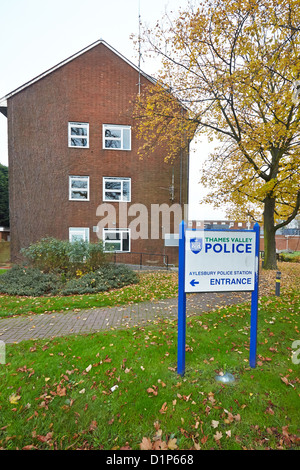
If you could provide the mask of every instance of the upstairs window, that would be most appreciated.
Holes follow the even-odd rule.
[[[106,201],[130,202],[131,198],[131,178],[111,177],[103,177],[103,200]]]
[[[89,124],[87,123],[81,123],[69,122],[68,129],[68,143],[69,147],[86,148],[90,147],[89,146]]]
[[[103,127],[103,148],[106,149],[129,150],[131,150],[131,126],[106,125],[106,123]]]
[[[69,176],[69,199],[73,201],[74,200],[78,200],[89,201],[89,177],[87,176]]]

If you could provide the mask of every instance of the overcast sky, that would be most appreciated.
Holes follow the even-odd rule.
[[[1,20],[0,33],[0,62],[1,66],[0,81],[0,98],[67,58],[101,38],[138,66],[138,54],[130,35],[138,35],[139,27],[139,12],[142,24],[153,25],[166,12],[176,12],[179,7],[183,8],[188,5],[188,0],[73,0],[0,0],[0,16]],[[198,183],[199,167],[198,161],[205,156],[206,151],[204,144],[199,155],[192,155],[191,162],[192,169],[191,174],[193,217],[198,219],[222,217],[223,211],[212,214],[211,209],[200,208],[198,202],[199,187]],[[0,113],[0,163],[7,165],[7,133],[6,118]],[[142,57],[141,68],[147,73],[153,74],[153,64]]]

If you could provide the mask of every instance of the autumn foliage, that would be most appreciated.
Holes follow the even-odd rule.
[[[264,224],[265,246],[265,268],[276,269],[275,244],[275,231],[286,225],[296,217],[300,207],[299,142],[300,111],[298,91],[300,76],[299,47],[300,43],[300,13],[298,0],[207,0],[203,2],[192,2],[187,10],[180,11],[175,19],[168,16],[158,22],[155,28],[144,32],[145,47],[161,59],[161,69],[157,76],[158,84],[140,94],[137,102],[136,111],[141,136],[147,141],[144,151],[154,140],[169,142],[169,156],[174,155],[175,149],[186,144],[191,139],[204,133],[213,141],[217,142],[217,148],[209,157],[203,170],[202,181],[211,191],[206,200],[220,206],[227,205],[230,217],[257,220]],[[180,112],[174,103],[180,103],[184,110]]]

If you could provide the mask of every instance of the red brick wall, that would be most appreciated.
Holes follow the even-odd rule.
[[[100,44],[8,99],[8,122],[11,240],[12,262],[18,259],[20,249],[45,236],[69,239],[69,227],[90,227],[90,241],[95,242],[99,239],[93,229],[101,219],[95,215],[98,205],[102,203],[102,176],[131,177],[131,204],[138,203],[146,205],[150,211],[150,204],[172,204],[167,189],[171,185],[172,165],[164,163],[164,149],[159,149],[142,160],[136,155],[140,144],[137,140],[131,102],[138,92],[138,72],[104,45]],[[102,124],[132,125],[131,151],[102,150]],[[68,148],[68,122],[89,122],[89,149]],[[90,177],[90,201],[69,201],[69,175]],[[163,240],[132,240],[131,251],[163,252]],[[175,187],[175,204],[180,202],[180,158],[174,163]],[[185,154],[183,165],[181,202],[187,203],[187,159]],[[150,83],[142,76],[142,87]]]
[[[300,249],[300,237],[298,236],[288,236],[288,239],[286,236],[282,235],[276,235],[276,248],[278,251],[287,250],[287,249],[295,251],[299,251]],[[264,252],[264,241],[263,237],[261,237],[260,242],[260,250]]]

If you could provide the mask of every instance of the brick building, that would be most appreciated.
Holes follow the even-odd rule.
[[[136,136],[136,124],[132,116],[133,102],[140,89],[152,83],[153,79],[145,74],[105,42],[101,39],[0,99],[0,111],[8,118],[8,141],[10,208],[11,256],[13,263],[20,258],[20,249],[44,237],[75,240],[82,239],[96,242],[102,238],[106,248],[121,253],[154,253],[167,254],[170,262],[176,262],[177,248],[164,245],[164,232],[179,232],[172,222],[167,231],[159,221],[159,236],[151,239],[151,206],[164,204],[182,206],[187,203],[188,187],[188,153],[180,152],[172,165],[164,162],[164,148],[158,148],[148,157],[140,159],[137,153],[141,143]],[[135,204],[140,204],[147,209],[141,224],[144,236],[132,238],[129,226],[134,217]],[[105,214],[105,203],[115,210],[116,216]],[[105,228],[99,228],[99,222],[106,215],[107,223]],[[120,203],[124,210],[120,220]],[[124,219],[126,208],[128,217]]]

